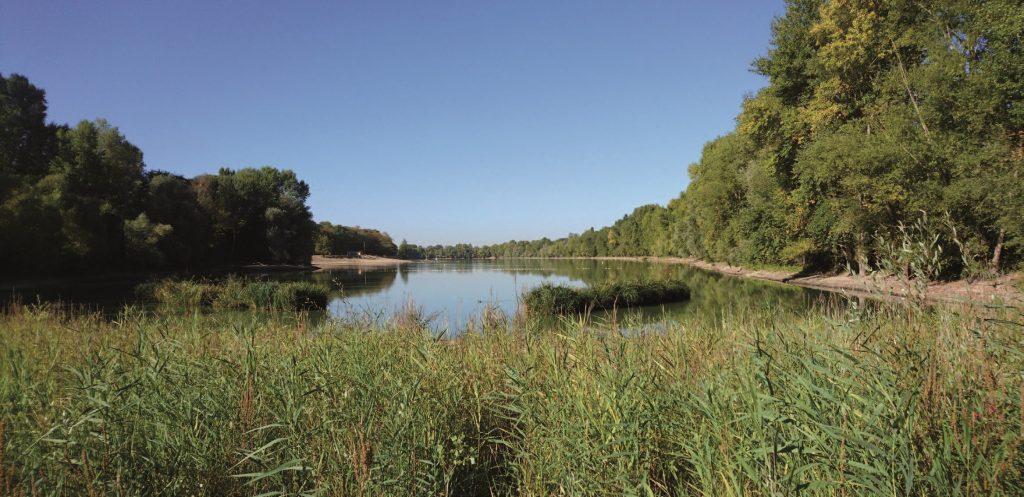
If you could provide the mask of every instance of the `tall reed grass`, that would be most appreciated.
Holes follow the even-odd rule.
[[[372,328],[360,323],[328,321],[316,326],[304,313],[145,313],[128,309],[112,320],[47,308],[15,307],[0,318],[0,491],[8,495],[501,495],[538,496],[561,495],[1022,495],[1024,458],[1021,451],[1024,354],[1020,313],[1011,307],[975,312],[854,306],[801,315],[762,311],[726,313],[724,319],[686,321],[655,333],[626,334],[585,323],[547,330],[532,322],[489,318],[456,339],[440,340],[413,320]]]
[[[324,285],[311,282],[293,282],[247,279],[235,277],[230,277],[222,281],[176,280],[170,279],[141,284],[135,290],[138,297],[178,309],[193,309],[203,307],[212,307],[218,309],[282,310],[311,309],[324,309],[327,305],[330,290]]]

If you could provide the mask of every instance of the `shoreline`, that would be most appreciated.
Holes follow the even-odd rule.
[[[850,293],[855,295],[906,298],[914,291],[912,282],[893,277],[868,276],[864,277],[842,274],[816,274],[802,275],[798,272],[753,269],[721,263],[714,263],[687,257],[660,257],[606,256],[602,257],[570,257],[565,259],[614,260],[684,265],[730,276],[774,282],[825,291]],[[981,280],[970,282],[963,280],[931,282],[925,289],[925,300],[950,303],[1024,302],[1024,293],[1014,285],[1024,280],[1024,273],[1015,272],[990,280]]]
[[[250,264],[204,268],[193,271],[180,269],[168,269],[145,271],[87,272],[83,273],[61,274],[57,273],[35,278],[23,275],[7,280],[0,281],[0,291],[61,285],[126,280],[145,280],[157,278],[208,276],[235,273],[315,272],[333,268],[354,267],[379,267],[403,265],[414,261],[372,256],[364,256],[348,258],[336,257],[328,257],[313,255],[310,265],[286,264]]]

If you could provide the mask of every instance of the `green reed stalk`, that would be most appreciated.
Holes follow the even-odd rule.
[[[582,322],[544,329],[534,322],[488,318],[456,339],[442,340],[412,320],[374,326],[333,320],[317,321],[306,313],[146,312],[127,309],[113,321],[91,314],[69,315],[56,308],[15,307],[0,317],[0,489],[11,495],[817,495],[1019,495],[1024,492],[1021,399],[1024,358],[1020,312],[1010,307],[978,311],[920,310],[873,306],[840,308],[799,315],[743,310],[711,322],[698,318],[654,332],[624,333]]]

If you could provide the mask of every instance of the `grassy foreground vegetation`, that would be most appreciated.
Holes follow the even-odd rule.
[[[623,282],[607,283],[578,288],[546,283],[532,289],[523,296],[523,302],[528,312],[540,315],[553,315],[578,314],[593,310],[597,310],[654,305],[685,300],[689,298],[691,292],[684,283],[677,281],[643,281],[639,282]]]
[[[44,307],[15,307],[0,316],[0,493],[7,495],[879,495],[1020,495],[1024,490],[1021,444],[1024,353],[1019,310],[987,310],[987,317],[947,310],[853,306],[801,315],[736,310],[719,319],[696,319],[657,332],[628,336],[580,322],[552,331],[528,322],[493,319],[456,339],[442,341],[418,326],[311,320],[305,313],[143,313],[128,309],[113,321]]]
[[[203,307],[211,307],[217,309],[277,310],[322,309],[326,308],[330,289],[325,285],[312,282],[294,282],[255,280],[231,277],[221,282],[169,279],[140,285],[135,289],[138,296],[174,309],[197,309]]]

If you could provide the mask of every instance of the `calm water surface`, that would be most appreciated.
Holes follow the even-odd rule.
[[[651,262],[625,261],[527,259],[505,259],[500,260],[416,262],[396,267],[354,267],[315,272],[255,274],[250,277],[292,280],[311,280],[326,283],[333,289],[328,311],[331,316],[385,321],[396,313],[412,308],[431,320],[431,326],[436,330],[455,334],[480,317],[486,307],[496,308],[513,317],[519,309],[519,297],[524,291],[546,282],[580,287],[601,283],[670,278],[684,280],[693,291],[690,301],[623,312],[615,317],[657,321],[677,319],[694,314],[720,315],[746,308],[798,311],[822,303],[825,293],[777,283],[748,280],[726,276],[685,266]],[[96,278],[73,282],[51,283],[42,282],[6,289],[7,297],[17,294],[23,302],[58,300],[68,303],[96,306],[112,311],[127,303],[136,303],[132,288],[140,281],[126,278]]]
[[[498,308],[510,317],[519,311],[519,296],[524,292],[545,282],[580,287],[609,282],[637,281],[647,279],[682,279],[693,289],[690,301],[639,309],[631,312],[648,321],[675,319],[698,313],[717,315],[743,308],[756,308],[799,310],[820,304],[824,297],[823,292],[770,282],[755,281],[726,276],[681,265],[633,261],[559,260],[541,259],[504,259],[502,260],[417,262],[397,267],[347,268],[311,273],[276,276],[289,279],[307,279],[329,283],[336,291],[329,305],[329,312],[335,316],[383,319],[411,308],[430,318],[434,329],[457,332],[474,320],[478,320],[487,307]]]

